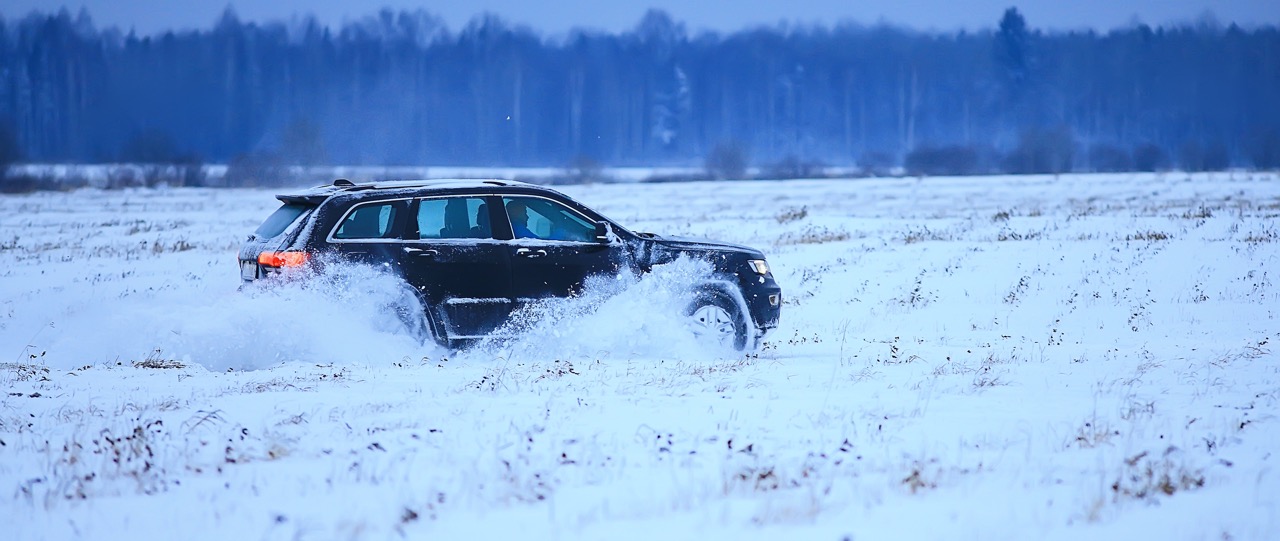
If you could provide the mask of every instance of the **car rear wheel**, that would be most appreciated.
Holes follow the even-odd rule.
[[[426,345],[432,343],[438,344],[445,347],[449,347],[448,340],[437,333],[437,329],[420,296],[411,289],[406,288],[403,294],[393,307],[397,318],[403,326],[405,333],[414,338],[419,344]]]
[[[745,317],[738,305],[720,293],[704,292],[699,294],[688,306],[685,311],[686,325],[699,340],[707,344],[727,350],[744,351],[750,341],[749,330]]]

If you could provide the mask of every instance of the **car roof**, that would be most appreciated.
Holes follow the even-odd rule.
[[[395,180],[357,183],[344,179],[337,179],[333,183],[314,187],[296,192],[276,195],[279,200],[286,202],[302,201],[314,204],[318,204],[335,195],[374,193],[381,195],[393,192],[410,192],[417,194],[436,192],[457,191],[463,192],[481,190],[491,190],[497,187],[522,189],[545,192],[558,193],[548,188],[519,181],[500,179],[445,179]]]

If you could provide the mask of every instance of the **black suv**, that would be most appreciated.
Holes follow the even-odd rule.
[[[411,330],[447,346],[486,336],[500,327],[520,306],[539,299],[574,296],[590,275],[615,275],[626,270],[639,274],[682,256],[706,260],[715,271],[690,293],[684,315],[696,335],[737,350],[756,348],[764,332],[777,326],[782,296],[761,252],[747,247],[702,240],[668,238],[649,233],[634,233],[560,193],[544,187],[506,180],[442,180],[356,184],[341,178],[334,183],[276,197],[284,203],[250,236],[238,255],[243,280],[250,283],[289,268],[313,265],[332,258],[389,267],[416,291],[416,306],[401,309]]]

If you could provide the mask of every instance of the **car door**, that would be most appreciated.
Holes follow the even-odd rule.
[[[596,239],[596,223],[581,213],[555,200],[537,196],[513,195],[502,197],[501,201],[513,239],[505,241],[511,264],[511,284],[516,307],[547,297],[568,297],[582,290],[588,278],[594,275],[615,275],[621,267],[624,255],[622,244],[602,242]]]
[[[440,323],[451,338],[472,338],[484,336],[503,323],[512,309],[509,258],[507,246],[494,238],[492,225],[494,218],[489,200],[482,196],[444,196],[419,198],[414,201],[409,236],[401,245],[401,267],[407,281],[419,291],[436,321]]]

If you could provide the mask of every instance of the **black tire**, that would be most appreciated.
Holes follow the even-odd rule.
[[[699,339],[737,351],[744,351],[754,343],[746,317],[739,305],[723,293],[716,291],[700,291],[686,308],[683,315],[689,319],[689,325]]]

